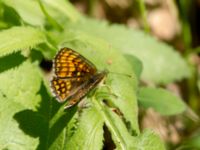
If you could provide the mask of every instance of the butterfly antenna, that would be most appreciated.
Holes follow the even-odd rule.
[[[118,75],[126,76],[130,78],[135,78],[131,75],[122,73],[113,72],[107,71],[110,73]]]
[[[65,40],[61,42],[60,41],[59,48],[59,49],[64,47],[68,47],[65,45],[68,44],[68,43],[76,40],[78,38],[74,37],[68,40]]]

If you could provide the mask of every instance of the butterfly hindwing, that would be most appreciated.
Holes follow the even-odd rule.
[[[65,107],[65,109],[66,109],[76,104],[77,103],[86,96],[89,91],[94,88],[100,83],[98,82],[101,82],[107,73],[108,72],[103,71],[99,73],[98,73],[93,76],[92,76],[87,80],[83,83],[82,84],[78,89],[72,96],[71,94],[71,97],[69,101]]]
[[[78,86],[79,88],[83,83],[84,82],[83,78],[77,78],[61,79],[56,77],[53,77],[52,81],[51,79],[51,85],[52,91],[54,94],[56,98],[59,102],[64,102],[66,100],[78,90]]]

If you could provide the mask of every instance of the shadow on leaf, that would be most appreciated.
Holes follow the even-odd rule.
[[[68,109],[66,113],[65,113],[61,116],[60,117],[54,124],[50,129],[49,132],[50,130],[49,134],[49,138],[48,142],[49,144],[48,146],[50,147],[59,135],[69,122],[74,115],[77,109],[76,107],[71,107],[73,108]]]
[[[48,131],[48,123],[46,119],[46,118],[37,112],[35,112],[31,110],[26,109],[26,110],[21,111],[15,114],[14,119],[16,119],[19,123],[19,127],[27,134],[33,137],[39,137],[43,135],[41,134],[46,134]]]
[[[44,150],[49,148],[58,137],[63,130],[76,112],[76,107],[70,109],[65,112],[63,107],[61,107],[62,105],[57,102],[53,99],[52,101],[52,99],[47,91],[46,87],[45,86],[43,82],[38,93],[41,97],[41,101],[40,105],[37,109],[37,111],[35,111],[27,109],[19,112],[14,115],[14,119],[19,123],[19,127],[23,130],[23,132],[35,138],[39,137],[40,142],[37,148],[39,150]],[[55,120],[54,124],[50,124],[51,120]]]
[[[20,52],[15,52],[17,53],[10,54],[3,57],[0,57],[0,65],[1,63],[0,68],[0,73],[9,69],[19,66],[22,62],[26,60],[26,59],[22,54],[21,56]]]

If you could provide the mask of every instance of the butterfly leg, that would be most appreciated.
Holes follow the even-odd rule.
[[[81,109],[85,109],[91,107],[91,103],[85,99],[83,99],[83,101],[82,99],[78,105],[79,108]]]
[[[100,95],[104,96],[102,95],[107,96],[105,95],[110,96],[117,98],[119,97],[115,94],[113,92],[110,86],[104,84],[102,85],[101,86],[98,91],[101,91],[99,92],[95,92],[96,94],[96,96],[102,96]]]
[[[73,99],[69,101],[68,102],[64,107],[64,109],[67,109],[72,107],[77,103],[79,102],[75,99]]]
[[[70,100],[64,107],[64,109],[67,109],[72,107],[78,103],[79,103],[78,106],[82,108],[88,108],[90,106],[86,101],[85,103],[84,99],[80,101],[77,102],[74,98],[74,100]]]
[[[97,99],[101,99],[103,103],[107,106],[115,113],[120,116],[123,116],[122,111],[121,113],[120,109],[112,102],[116,100],[115,99],[119,98],[118,96],[110,91],[109,92],[105,92],[101,91],[103,92],[95,92],[95,95]]]

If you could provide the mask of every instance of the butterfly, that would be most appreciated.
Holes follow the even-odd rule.
[[[54,74],[52,79],[50,82],[53,95],[55,96],[58,102],[62,103],[66,101],[68,101],[67,105],[64,108],[66,109],[73,106],[79,102],[93,89],[104,79],[107,73],[107,71],[103,71],[99,72],[93,63],[88,60],[83,56],[75,51],[69,48],[63,47],[65,48],[60,49],[60,50],[56,55],[53,62],[53,70]]]

